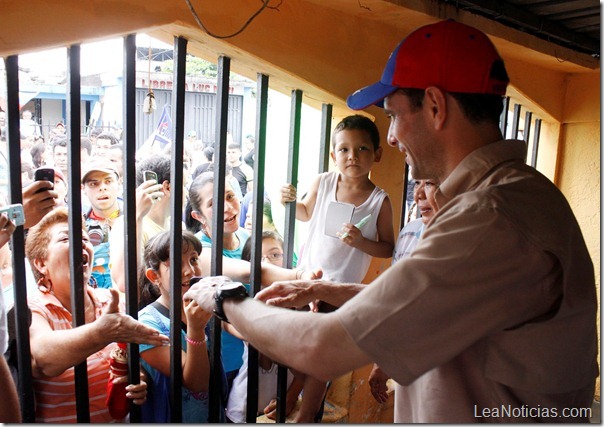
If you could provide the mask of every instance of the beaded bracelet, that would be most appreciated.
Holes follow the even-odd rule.
[[[207,343],[207,337],[204,338],[204,340],[194,340],[190,338],[187,336],[185,336],[186,342],[191,345],[194,346],[199,346],[204,344]]]

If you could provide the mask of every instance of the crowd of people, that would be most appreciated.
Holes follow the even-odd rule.
[[[67,211],[68,141],[62,125],[49,134],[47,143],[41,133],[31,133],[39,139],[35,144],[22,144],[23,188],[23,205],[26,217],[27,249],[26,282],[29,309],[32,314],[32,359],[37,422],[72,422],[76,420],[74,377],[73,366],[86,359],[89,369],[92,422],[107,422],[116,420],[106,405],[107,382],[124,383],[127,377],[114,378],[110,371],[109,356],[121,341],[140,343],[143,376],[140,383],[128,385],[128,397],[142,406],[143,422],[170,422],[171,412],[168,401],[170,366],[170,351],[165,341],[170,332],[169,315],[169,254],[171,193],[176,190],[170,183],[171,164],[169,144],[154,143],[152,136],[136,153],[136,193],[137,261],[140,270],[138,283],[128,285],[124,279],[123,150],[120,134],[94,129],[87,135],[81,135],[81,185],[83,229],[83,250],[86,327],[71,328],[71,317]],[[190,151],[198,141],[188,137],[183,168],[185,185],[182,189],[187,205],[183,207],[183,287],[190,286],[190,280],[210,271],[210,256],[212,243],[213,147],[205,146],[206,159],[193,163]],[[211,316],[200,310],[196,303],[190,302],[183,307],[183,422],[206,422],[208,418],[208,395],[209,365],[206,324]],[[230,260],[225,263],[225,273],[236,279],[249,282],[251,272],[250,257],[242,258],[242,249],[250,237],[251,227],[240,227],[241,200],[254,183],[251,166],[242,162],[242,156],[250,159],[253,146],[247,141],[245,156],[240,147],[231,142],[229,146],[229,172],[225,196],[224,256]],[[238,399],[230,398],[229,390],[247,358],[244,342],[236,332],[224,330],[221,341],[224,383],[221,391],[223,408],[245,398],[246,392],[238,391]],[[13,305],[12,254],[8,244],[1,247],[3,308],[8,311]],[[280,263],[263,263],[263,279],[266,286],[274,281],[301,278],[303,272],[282,268]],[[139,321],[122,322],[125,292],[127,286],[137,286],[139,297]],[[61,343],[68,339],[78,348],[65,357],[48,345],[49,339]],[[9,371],[16,381],[16,360],[7,347],[16,345],[14,335],[4,349]],[[5,130],[2,134],[3,171],[8,171]],[[34,180],[40,170],[50,170],[51,178],[47,180]],[[111,318],[120,319],[121,325],[109,334],[105,328],[111,327]],[[275,402],[269,399],[267,412],[274,418]],[[0,202],[6,206],[8,189],[6,181]],[[268,223],[274,231],[268,198],[266,204]],[[137,338],[127,335],[142,326],[143,333]],[[291,395],[289,409],[297,400],[299,392]],[[15,227],[8,220],[5,226],[9,235]],[[30,127],[31,113],[24,111]],[[312,278],[310,271],[303,277]]]
[[[223,409],[220,421],[246,421],[248,343],[259,350],[259,395],[257,413],[275,417],[275,364],[288,366],[287,415],[302,397],[294,422],[320,422],[328,380],[373,362],[369,383],[373,397],[381,404],[389,399],[387,380],[394,380],[395,422],[479,422],[486,411],[506,405],[528,410],[506,421],[561,421],[546,414],[590,406],[597,374],[596,301],[593,266],[578,225],[564,197],[551,182],[524,163],[524,142],[504,140],[498,125],[508,78],[502,59],[484,33],[466,25],[445,21],[417,29],[396,47],[379,82],[355,92],[348,99],[349,108],[360,110],[372,105],[382,106],[392,122],[385,139],[368,117],[354,114],[335,125],[330,154],[337,170],[318,175],[302,198],[290,182],[282,186],[280,203],[293,205],[298,220],[310,222],[309,232],[292,269],[283,267],[283,239],[272,222],[269,199],[265,200],[261,260],[262,291],[248,299],[251,271],[250,204],[253,187],[253,137],[249,136],[243,147],[230,142],[226,154],[230,170],[224,186],[224,218],[221,239],[224,278],[209,276],[215,237],[213,152],[206,147],[202,156],[185,145],[184,188],[175,188],[170,181],[170,145],[145,144],[136,156],[136,211],[138,283],[127,283],[124,277],[123,150],[119,134],[95,131],[82,137],[83,286],[85,326],[72,327],[67,197],[67,137],[58,128],[47,141],[22,142],[22,162],[54,170],[53,182],[24,180],[28,305],[31,312],[30,341],[37,422],[75,422],[74,365],[88,361],[91,422],[118,421],[107,406],[107,383],[124,384],[128,379],[110,371],[110,355],[119,343],[140,343],[142,371],[139,383],[126,385],[126,398],[142,406],[143,422],[170,422],[170,211],[172,193],[183,190],[182,299],[182,422],[207,422],[209,393],[218,393]],[[383,154],[382,139],[403,153],[413,175],[413,200],[420,218],[407,223],[395,241],[392,206],[388,194],[370,180],[370,171]],[[222,320],[220,390],[210,390],[209,325],[214,314]],[[6,247],[15,226],[4,214],[0,216],[0,240],[4,301],[15,284],[8,279]],[[325,233],[333,205],[351,205],[351,213],[332,236]],[[392,258],[392,266],[369,284],[362,284],[372,257]],[[18,405],[10,368],[2,357],[0,377],[9,407]],[[124,293],[129,286],[138,288],[139,321],[124,313]],[[19,411],[0,410],[1,421],[18,421]],[[0,346],[5,352],[9,344],[0,327]],[[586,412],[578,412],[572,421],[585,421]]]

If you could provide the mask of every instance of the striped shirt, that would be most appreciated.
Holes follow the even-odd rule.
[[[407,223],[400,232],[394,250],[392,260],[392,264],[394,264],[401,259],[409,257],[417,245],[425,227],[420,217]]]
[[[72,367],[55,377],[44,377],[34,378],[33,382],[36,401],[36,422],[65,423],[73,423],[77,422],[76,400],[74,380],[74,368]],[[105,423],[115,421],[109,414],[106,404],[106,392],[109,375],[109,353],[117,344],[112,343],[103,349],[90,355],[87,359],[90,419],[91,423]],[[53,295],[37,291],[29,300],[28,305],[32,312],[40,315],[46,319],[53,330],[63,330],[72,329],[72,317],[70,312],[62,306],[58,299]],[[87,292],[95,306],[95,313],[97,320],[100,316],[102,308],[109,304],[111,300],[110,290],[106,289],[95,289],[88,287]],[[124,310],[123,301],[120,305],[120,311]]]

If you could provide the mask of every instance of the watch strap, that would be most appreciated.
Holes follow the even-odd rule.
[[[223,308],[223,303],[225,299],[236,298],[244,298],[248,296],[247,290],[243,284],[239,284],[238,286],[234,287],[230,286],[227,288],[223,288],[219,287],[215,294],[215,307],[213,311],[214,315],[222,321],[230,323],[228,320]]]

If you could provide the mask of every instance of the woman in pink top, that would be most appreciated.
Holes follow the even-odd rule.
[[[118,292],[113,289],[97,289],[84,285],[85,325],[72,328],[68,212],[66,208],[57,208],[46,215],[29,233],[26,243],[26,254],[31,264],[34,276],[38,281],[38,291],[27,301],[32,314],[30,330],[31,361],[36,404],[36,421],[60,423],[76,422],[74,366],[86,360],[88,368],[90,422],[101,423],[113,421],[106,406],[107,384],[110,378],[108,357],[116,342],[149,343],[160,345],[169,343],[168,338],[123,313],[124,303],[120,301]],[[92,270],[93,248],[84,229],[82,235],[83,281],[87,284]],[[146,383],[127,385],[127,397],[137,404],[142,404],[146,397]],[[115,378],[116,382],[127,382],[127,376]]]

